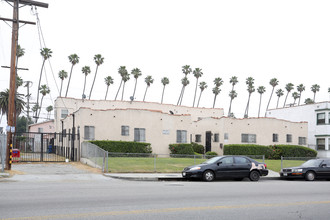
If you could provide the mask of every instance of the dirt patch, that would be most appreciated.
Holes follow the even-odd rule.
[[[85,164],[83,164],[79,162],[73,162],[69,163],[71,164],[76,168],[78,169],[87,171],[93,173],[97,173],[101,174],[103,172],[100,169],[91,167]]]

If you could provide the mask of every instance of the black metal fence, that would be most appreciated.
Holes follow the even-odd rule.
[[[80,138],[79,134],[73,135],[69,133],[40,133],[30,132],[28,133],[15,133],[13,141],[13,150],[12,154],[13,162],[63,162],[67,159],[74,161],[79,161]]]

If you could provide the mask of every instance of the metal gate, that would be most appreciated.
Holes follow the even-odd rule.
[[[80,136],[79,134],[53,133],[40,133],[30,132],[28,133],[15,133],[13,140],[13,145],[12,160],[15,164],[15,162],[63,162],[69,159],[72,161],[78,161],[80,152]]]

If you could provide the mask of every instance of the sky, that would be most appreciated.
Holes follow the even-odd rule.
[[[41,29],[36,25],[21,25],[19,32],[19,43],[25,50],[25,55],[19,59],[18,68],[29,68],[28,72],[19,69],[18,74],[25,81],[32,81],[31,94],[31,102],[36,102],[37,87],[42,64],[40,48],[47,47],[53,51],[52,56],[45,64],[41,84],[47,84],[52,92],[45,97],[41,116],[41,121],[46,119],[46,107],[53,104],[59,93],[60,86],[59,71],[64,70],[69,73],[71,66],[68,55],[75,53],[80,57],[79,63],[74,66],[68,97],[82,98],[84,76],[81,70],[83,66],[90,66],[91,74],[87,76],[86,90],[85,94],[89,94],[96,68],[93,56],[100,53],[104,58],[104,63],[99,67],[91,99],[104,99],[106,90],[104,78],[110,75],[114,80],[114,84],[109,87],[108,100],[114,100],[121,78],[118,72],[119,66],[125,66],[130,73],[133,68],[139,68],[143,74],[138,80],[135,97],[137,101],[142,101],[146,86],[145,77],[151,75],[155,80],[148,90],[145,101],[160,102],[162,91],[161,78],[167,76],[171,82],[165,88],[164,103],[176,105],[181,91],[182,66],[190,65],[192,69],[201,68],[203,73],[199,81],[205,81],[208,85],[201,98],[200,107],[212,108],[213,102],[213,80],[219,76],[225,81],[217,98],[215,108],[223,108],[226,116],[229,108],[231,85],[229,81],[232,76],[237,76],[239,82],[234,86],[238,96],[233,100],[232,111],[238,119],[243,117],[248,98],[246,78],[251,77],[255,79],[254,87],[265,86],[267,91],[262,96],[261,115],[264,115],[272,88],[269,83],[270,79],[277,78],[280,84],[274,88],[285,90],[286,83],[293,83],[295,88],[299,84],[305,84],[306,90],[302,93],[301,104],[307,98],[314,98],[310,89],[313,84],[320,84],[320,90],[316,95],[317,102],[330,100],[328,89],[330,85],[330,27],[330,0],[232,0],[228,1],[216,0],[97,0],[93,1],[81,0],[44,0],[50,7],[33,9],[29,6],[20,8],[20,20],[37,22],[36,11],[39,18]],[[11,32],[11,22],[0,21],[0,66],[10,66]],[[190,83],[185,90],[182,105],[192,106],[196,82],[196,78],[191,73],[188,77]],[[255,91],[251,97],[249,117],[257,117],[260,95]],[[9,87],[9,69],[0,68],[0,92]],[[0,0],[0,17],[12,18],[13,9],[5,0]],[[128,100],[133,93],[135,79],[131,76],[125,87],[124,100]],[[274,93],[269,108],[276,108],[277,97]],[[68,79],[63,82],[62,94],[65,93]],[[292,92],[288,96],[287,104],[293,103]],[[26,87],[20,87],[19,93],[27,94]],[[279,106],[283,107],[286,92],[281,98]],[[0,126],[5,127],[6,122],[3,116]]]

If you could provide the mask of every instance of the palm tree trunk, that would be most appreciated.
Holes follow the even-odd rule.
[[[147,85],[144,96],[143,101],[145,101],[146,94],[148,89],[148,87]]]
[[[39,118],[42,106],[42,104],[44,96],[42,96],[40,104],[40,106],[39,113],[38,110],[35,112],[38,112],[38,115],[36,118],[36,124]]]
[[[105,96],[105,100],[106,100],[108,92],[109,86],[107,86],[107,88]]]
[[[266,109],[265,116],[266,118],[266,113],[268,110],[271,99],[273,94],[274,88],[275,87],[273,87],[269,101]],[[259,117],[259,116],[258,115],[258,117]]]
[[[278,97],[276,108],[277,110],[278,106],[280,97]]]
[[[183,86],[181,90],[181,92],[178,100],[177,105],[179,105],[182,95],[184,86]]]
[[[134,101],[135,94],[137,83],[137,77],[136,79],[135,86],[134,86],[133,99]]]
[[[125,81],[123,85],[122,96],[121,101],[123,101],[124,91],[125,85]]]
[[[82,97],[84,98],[85,87],[86,83],[86,76],[88,75],[85,75],[84,85]]]
[[[69,77],[67,88],[65,97],[67,97],[69,87],[72,73],[73,67],[74,66],[72,63],[72,65]]]
[[[301,95],[301,91],[299,94],[298,107],[300,105]]]
[[[161,105],[163,103],[163,99],[165,87],[165,86],[164,84],[163,88],[161,101]]]
[[[61,93],[63,84],[63,80],[61,80],[60,95],[61,98]]]
[[[248,100],[245,112],[244,117],[248,117],[248,115],[249,103],[251,94],[250,92],[249,95]]]
[[[184,85],[181,98],[180,102],[180,106],[181,104],[183,99],[185,88],[185,87]]]
[[[197,105],[198,108],[199,106],[199,104],[203,90],[202,92],[201,90],[200,94]]]
[[[196,95],[198,84],[198,79],[197,77],[196,84],[195,91],[193,103],[193,107],[194,107]]]
[[[231,97],[229,110],[228,112],[228,116],[230,116],[231,110],[232,101],[233,99]]]
[[[94,77],[94,78],[90,92],[89,96],[89,100],[90,100],[93,88],[97,74],[99,64],[98,66],[97,64],[96,71]]]
[[[316,92],[314,92],[313,102],[315,103],[315,100]]]
[[[44,66],[45,60],[44,58],[43,62],[40,74],[38,86],[37,91],[37,101],[36,99],[37,103],[36,103],[38,106],[39,102],[39,91],[42,75],[43,70]],[[35,116],[37,116],[37,111],[36,114]]]
[[[214,96],[213,109],[215,106],[215,104],[217,95]]]
[[[121,80],[120,85],[116,94],[115,99],[116,100],[121,87],[123,80]]]
[[[285,99],[283,107],[284,108],[286,103],[289,92],[288,92]]]
[[[260,94],[259,108],[258,113],[258,119],[260,116],[260,110],[261,106],[262,94]]]

